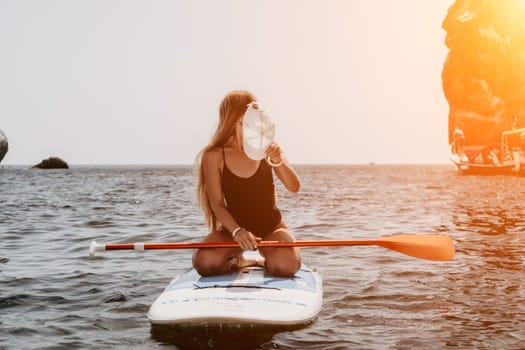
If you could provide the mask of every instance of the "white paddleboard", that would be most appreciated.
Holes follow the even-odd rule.
[[[313,320],[319,312],[322,304],[322,281],[318,273],[311,270],[303,265],[293,278],[279,278],[268,275],[261,267],[250,267],[229,274],[210,277],[202,277],[194,270],[174,278],[164,291],[154,302],[149,310],[148,317],[152,324],[173,325],[246,325],[254,326],[259,325],[298,325],[307,323]]]

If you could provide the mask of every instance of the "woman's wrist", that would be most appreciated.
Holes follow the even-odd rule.
[[[278,161],[274,162],[271,157],[268,157],[267,160],[268,164],[273,167],[277,167],[281,166],[284,162],[284,158],[282,154],[280,154],[279,159]]]
[[[231,231],[233,239],[234,237],[235,239],[236,234],[242,230],[244,230],[244,228],[243,228],[239,226],[240,227],[237,227]]]

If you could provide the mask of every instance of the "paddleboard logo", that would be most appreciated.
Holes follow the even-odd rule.
[[[266,298],[246,297],[233,297],[229,296],[225,297],[215,296],[209,296],[211,297],[179,298],[180,299],[175,298],[167,300],[163,300],[160,304],[167,305],[179,303],[195,303],[210,302],[215,304],[224,305],[245,307],[244,302],[264,303],[273,303],[293,305],[304,307],[310,306],[306,304],[299,301],[295,301],[286,299]],[[241,302],[241,304],[235,304],[237,303]]]

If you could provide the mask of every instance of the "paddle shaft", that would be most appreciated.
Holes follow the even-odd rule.
[[[367,240],[307,240],[291,242],[281,241],[260,241],[257,245],[262,248],[267,247],[318,247],[341,246],[355,246],[376,245],[408,255],[424,259],[433,260],[449,260],[453,259],[455,251],[451,238],[443,235],[398,235],[381,239]],[[191,249],[214,248],[240,248],[236,242],[200,242],[178,243],[135,243],[113,244],[99,244],[92,242],[90,249],[90,255],[94,255],[95,251],[108,250],[133,250],[168,249]]]
[[[337,240],[305,240],[292,242],[284,241],[261,241],[257,243],[257,247],[309,247],[332,246],[373,245],[378,243],[370,240],[365,241],[349,240],[351,241]],[[171,243],[138,243],[139,247],[143,245],[143,250],[164,249],[189,249],[212,248],[239,248],[239,245],[235,242],[200,242],[178,243]],[[105,244],[105,250],[127,250],[131,249],[142,250],[142,248],[135,249],[135,243],[126,243],[122,244]]]

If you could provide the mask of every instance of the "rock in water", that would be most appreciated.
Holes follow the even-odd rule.
[[[63,160],[57,157],[50,157],[50,158],[42,160],[39,164],[33,165],[32,168],[45,169],[68,169],[69,167],[67,163]]]
[[[6,136],[0,129],[0,162],[1,162],[8,150],[8,141]]]

